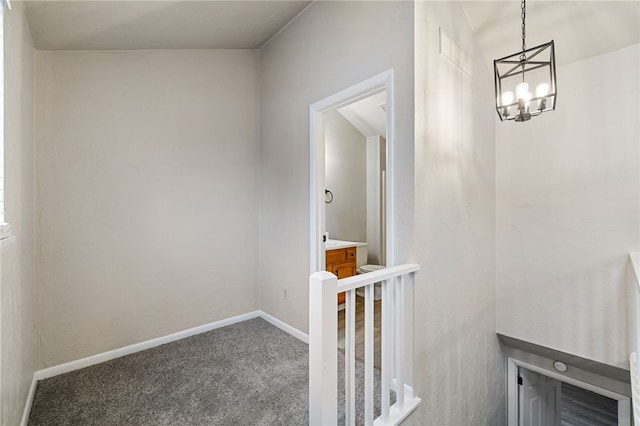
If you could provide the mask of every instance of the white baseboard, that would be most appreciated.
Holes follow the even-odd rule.
[[[148,349],[220,328],[240,322],[260,317],[264,320],[308,344],[309,340],[308,335],[284,322],[260,310],[255,311],[214,322],[138,343],[58,365],[35,371],[23,413],[21,426],[27,425],[38,380],[46,379],[77,370],[101,363]]]
[[[24,406],[23,414],[20,425],[23,426],[27,426],[30,414],[32,404],[35,394],[38,379],[36,378],[36,374],[34,373],[32,380],[25,403],[25,408]]]
[[[259,316],[271,324],[275,326],[297,338],[305,343],[309,344],[309,336],[301,331],[282,321],[268,314],[263,311],[259,311]]]
[[[167,335],[98,354],[40,370],[35,372],[37,380],[42,380],[118,358],[124,356],[162,345],[233,324],[255,318],[260,317],[260,311],[254,311],[248,313],[232,317]]]

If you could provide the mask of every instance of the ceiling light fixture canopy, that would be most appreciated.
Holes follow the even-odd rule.
[[[496,109],[501,120],[514,120],[518,122],[528,121],[531,117],[539,115],[543,112],[555,110],[557,94],[556,74],[554,40],[539,46],[527,49],[525,39],[526,0],[522,0],[521,7],[522,51],[494,61]],[[535,97],[531,92],[530,87],[535,87]]]

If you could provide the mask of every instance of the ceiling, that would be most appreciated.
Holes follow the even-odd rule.
[[[28,0],[26,4],[35,47],[42,50],[93,50],[259,48],[309,5],[312,1],[290,0],[193,0],[81,0]],[[559,65],[612,51],[640,42],[640,0],[614,1],[571,0],[567,1],[531,0],[527,3],[527,46],[532,47],[554,39],[556,43],[556,57]],[[492,68],[492,60],[517,52],[521,47],[520,0],[491,1],[472,0],[461,3],[488,66]],[[455,29],[447,29],[450,35],[455,36]]]
[[[367,137],[371,136],[380,135],[386,138],[386,108],[387,92],[383,91],[342,107],[337,111],[344,116],[360,133]]]
[[[566,64],[626,47],[640,42],[640,0],[618,1],[563,1],[529,0],[526,5],[526,47],[534,47],[554,39],[557,64]],[[521,9],[519,0],[491,1],[462,1],[462,6],[489,68],[493,70],[493,60],[518,52],[521,48]]]
[[[69,1],[44,0],[40,1],[27,1],[27,12],[35,48],[43,50],[115,50],[140,49],[256,49],[264,44],[312,2],[291,0],[281,1],[266,0],[260,1],[191,1],[185,0],[143,1],[99,0]]]

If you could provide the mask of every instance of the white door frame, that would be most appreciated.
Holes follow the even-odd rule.
[[[386,89],[387,116],[386,171],[386,188],[387,192],[386,209],[386,246],[387,266],[394,265],[394,257],[393,206],[394,202],[393,175],[394,117],[393,92],[393,70],[388,70],[364,81],[310,105],[310,254],[310,273],[325,270],[324,248],[322,238],[325,219],[324,193],[325,187],[325,146],[323,113],[354,102]]]
[[[519,411],[518,388],[518,366],[579,387],[610,398],[618,401],[618,426],[631,426],[631,402],[629,397],[612,391],[595,386],[541,367],[509,357],[507,368],[507,404],[508,426],[518,426]]]

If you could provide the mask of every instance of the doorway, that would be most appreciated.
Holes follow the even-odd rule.
[[[630,401],[629,397],[533,365],[509,358],[508,363],[508,425],[516,426],[631,426]]]
[[[366,260],[371,260],[380,265],[393,265],[393,209],[393,172],[392,168],[393,150],[393,71],[389,70],[315,103],[310,106],[310,242],[310,273],[326,270],[327,228],[327,204],[336,203],[332,208],[338,206],[335,193],[327,185],[327,121],[336,119],[349,122],[353,127],[370,126],[370,123],[353,124],[358,121],[357,105],[381,109],[384,114],[385,135],[366,134],[367,148],[374,145],[378,147],[378,156],[373,156],[375,149],[366,149],[366,156],[363,161],[370,164],[382,158],[384,163],[378,170],[378,181],[367,180],[365,192],[377,193],[382,200],[374,201],[370,198],[365,210],[373,212],[376,204],[382,207],[377,215],[371,215],[371,220],[359,224],[360,233],[364,232],[365,238],[358,238],[358,234],[352,234],[357,239],[371,239],[372,249]],[[330,225],[339,230],[341,225],[332,216]],[[367,174],[374,173],[374,168],[365,165]],[[348,194],[341,195],[341,199],[350,198]],[[329,235],[329,239],[341,235]]]

